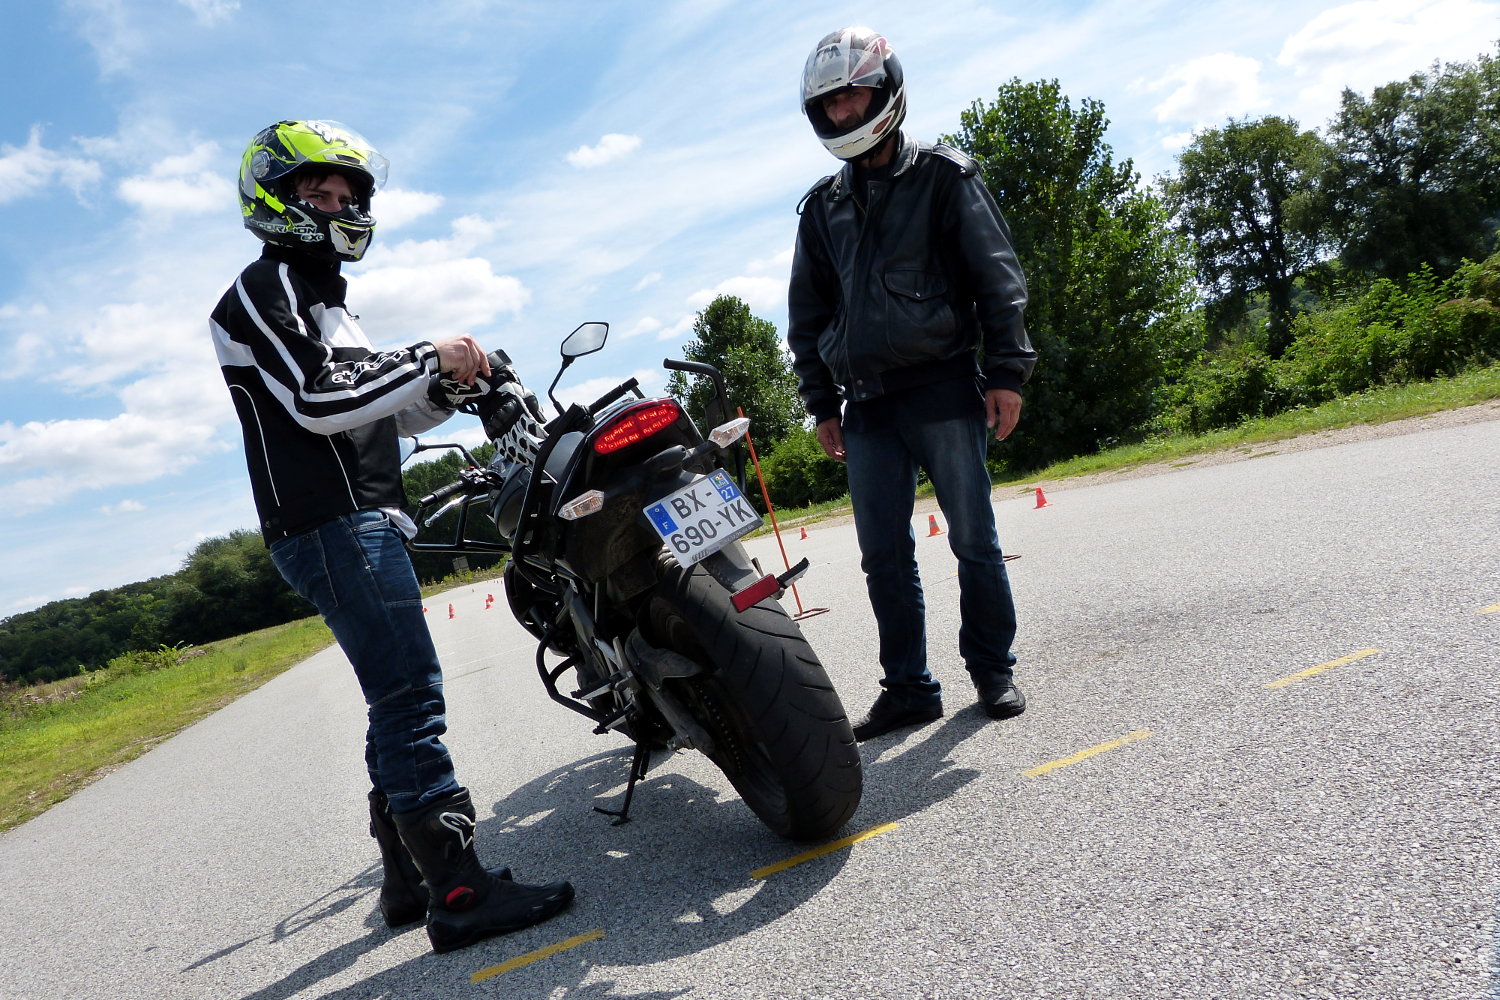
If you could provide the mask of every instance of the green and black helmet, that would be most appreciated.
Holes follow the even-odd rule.
[[[362,135],[336,121],[281,121],[258,132],[243,154],[240,172],[240,198],[244,226],[265,242],[296,248],[316,256],[349,261],[359,261],[368,248],[375,223],[370,213],[371,195],[386,182],[388,162]],[[356,202],[335,214],[319,210],[296,197],[294,176],[301,171],[343,174],[350,182]]]

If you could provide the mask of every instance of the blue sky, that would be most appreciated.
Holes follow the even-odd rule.
[[[610,345],[568,372],[567,395],[585,397],[632,373],[649,389],[662,387],[661,358],[681,353],[695,313],[717,293],[737,294],[782,331],[797,198],[835,166],[796,108],[801,63],[822,34],[848,24],[868,24],[889,37],[908,73],[909,132],[925,139],[956,130],[960,112],[1010,78],[1057,79],[1068,96],[1102,100],[1112,121],[1109,143],[1148,177],[1170,170],[1194,130],[1246,115],[1279,114],[1322,128],[1346,86],[1361,92],[1439,61],[1471,60],[1500,39],[1500,3],[1480,0],[976,2],[710,2],[458,1],[438,4],[205,0],[42,0],[12,5],[0,45],[0,484],[0,618],[53,601],[176,571],[198,541],[255,525],[236,422],[206,332],[206,314],[260,244],[240,227],[233,178],[246,141],[278,118],[333,118],[364,132],[392,161],[388,189],[375,197],[376,245],[350,275],[350,304],[377,345],[395,347],[465,331],[512,354],[526,381],[543,390],[555,373],[559,339],[585,319],[612,323]],[[439,434],[477,444],[472,418],[458,417]]]

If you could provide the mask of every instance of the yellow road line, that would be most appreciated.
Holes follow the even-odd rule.
[[[1282,688],[1336,667],[1348,664],[1383,651],[1374,648],[1368,648],[1357,652],[1307,669],[1292,675],[1264,685],[1267,689],[1277,689]]]
[[[604,931],[596,929],[529,953],[521,955],[502,963],[479,970],[471,976],[471,984],[475,984],[578,946],[604,937]]]
[[[1138,730],[1117,739],[1086,749],[1068,757],[1046,763],[1022,772],[1023,776],[1038,777],[1058,769],[1074,764],[1094,756],[1133,742],[1145,739],[1153,734],[1150,730]]]
[[[1493,605],[1483,608],[1475,613],[1482,614],[1500,613],[1500,603],[1498,603]]]
[[[761,879],[805,862],[825,855],[897,828],[897,823],[891,822],[874,827],[867,830],[818,847],[788,859],[755,870],[750,873],[751,879]]]

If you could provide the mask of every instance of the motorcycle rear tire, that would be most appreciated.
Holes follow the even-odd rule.
[[[766,601],[737,614],[725,589],[701,570],[691,571],[674,565],[667,568],[649,606],[649,620],[656,644],[680,653],[707,668],[702,675],[666,681],[668,689],[712,736],[716,746],[709,755],[752,810],[773,832],[795,841],[822,840],[839,831],[855,812],[862,794],[862,765],[848,716],[822,665],[798,627],[774,601]]]

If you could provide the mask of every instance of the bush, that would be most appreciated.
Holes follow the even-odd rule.
[[[1282,358],[1273,361],[1257,348],[1234,345],[1208,355],[1167,390],[1166,430],[1198,433],[1300,406],[1314,405],[1383,385],[1396,385],[1453,375],[1500,360],[1500,255],[1479,263],[1466,263],[1450,279],[1440,281],[1427,266],[1410,276],[1405,287],[1386,279],[1328,309],[1300,314],[1293,323],[1293,342]]]
[[[761,457],[761,468],[772,503],[776,508],[798,508],[841,498],[849,492],[844,464],[829,459],[818,442],[814,430],[804,427],[792,431],[776,445],[772,453]]]
[[[1165,423],[1169,430],[1197,434],[1216,428],[1235,425],[1248,417],[1268,415],[1285,408],[1284,393],[1277,382],[1273,362],[1259,345],[1247,344],[1224,349],[1209,356],[1173,387]]]

